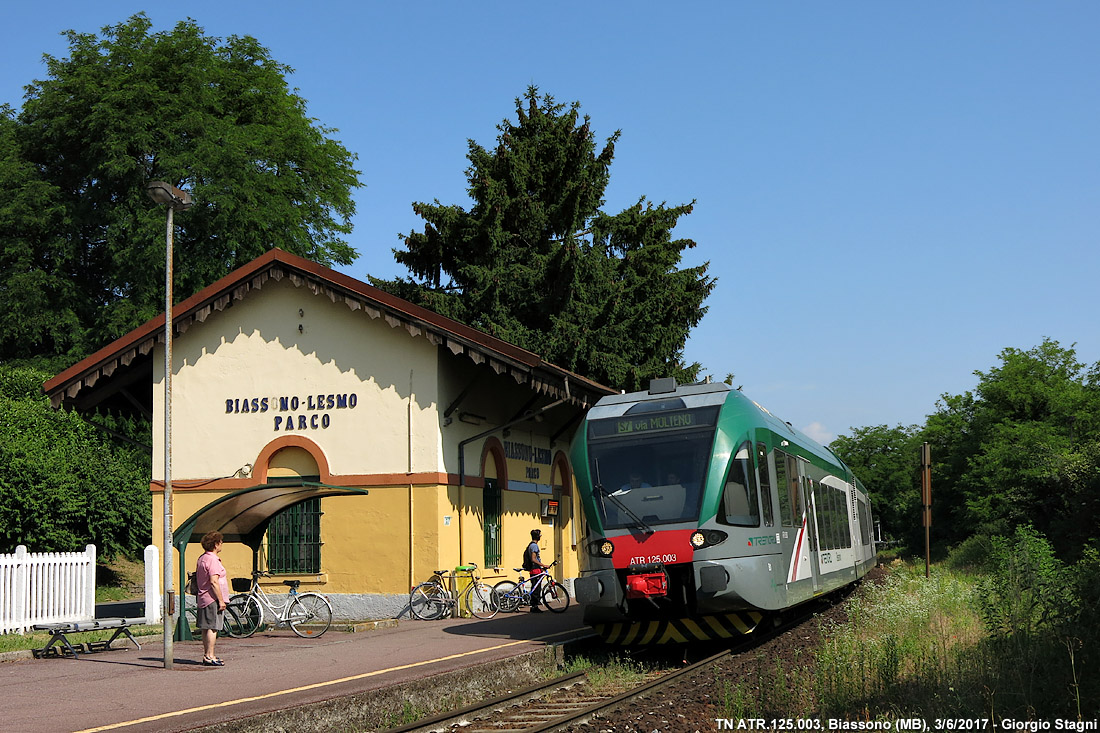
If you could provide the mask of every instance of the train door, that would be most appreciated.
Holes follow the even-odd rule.
[[[814,484],[809,475],[809,464],[804,458],[798,458],[799,482],[802,498],[802,504],[805,509],[805,533],[809,558],[809,566],[813,591],[816,595],[822,588],[819,559],[819,551],[820,545],[816,518],[817,512]]]

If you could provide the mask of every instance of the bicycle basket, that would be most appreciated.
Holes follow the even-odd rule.
[[[235,578],[231,578],[231,586],[234,592],[248,592],[251,588],[252,582],[250,578],[237,577]]]

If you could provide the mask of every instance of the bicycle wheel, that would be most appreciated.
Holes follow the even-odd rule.
[[[493,594],[497,603],[499,610],[505,612],[512,612],[517,611],[521,604],[521,599],[517,584],[512,581],[507,580],[497,583],[493,588]]]
[[[434,620],[442,617],[447,607],[447,598],[446,591],[436,583],[429,581],[419,584],[410,594],[410,610],[415,617],[424,620]]]
[[[288,620],[292,629],[298,636],[306,638],[313,638],[321,636],[330,628],[332,619],[332,610],[329,601],[320,594],[310,592],[297,596],[288,609]]]
[[[466,592],[467,602],[472,614],[479,619],[491,619],[500,611],[499,606],[493,588],[486,583],[478,581],[472,584]]]
[[[246,635],[245,632],[247,621],[242,620],[238,613],[237,607],[227,604],[223,617],[222,627],[217,636],[228,636],[238,638]]]
[[[262,626],[263,612],[256,598],[249,594],[238,594],[231,597],[227,605],[227,611],[231,610],[233,614],[226,614],[223,630],[230,636],[236,638],[246,638],[254,634]]]
[[[570,601],[570,597],[565,587],[553,579],[549,579],[545,584],[542,590],[542,603],[547,609],[556,613],[564,612],[568,608]]]
[[[190,631],[192,638],[199,639],[202,633],[197,624],[197,608],[188,604],[185,610],[185,619]],[[227,608],[223,618],[223,627],[218,633],[219,638],[227,636],[231,636],[229,629],[231,623],[231,619],[236,619],[235,612],[227,604]]]

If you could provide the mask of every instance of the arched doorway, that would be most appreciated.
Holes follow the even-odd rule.
[[[565,576],[564,560],[566,547],[574,551],[577,543],[576,534],[576,523],[573,514],[573,477],[569,462],[564,452],[560,451],[555,455],[551,471],[552,500],[557,503],[558,512],[554,519],[555,560],[559,563],[555,566],[555,579],[561,581]]]

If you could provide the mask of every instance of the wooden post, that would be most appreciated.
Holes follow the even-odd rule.
[[[930,574],[930,538],[931,516],[931,459],[930,444],[926,441],[921,448],[921,491],[922,513],[922,523],[925,530],[926,570],[926,579]]]

